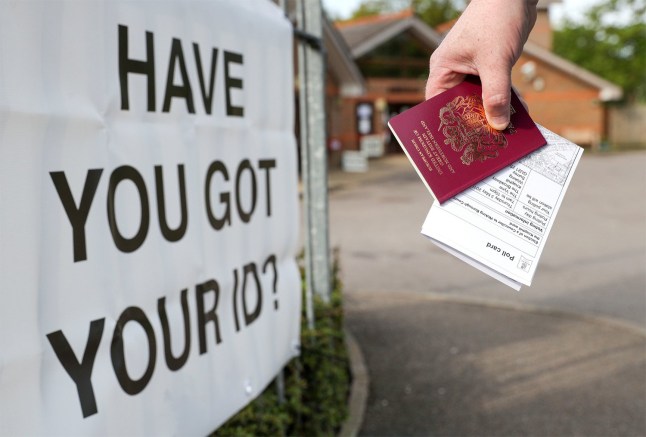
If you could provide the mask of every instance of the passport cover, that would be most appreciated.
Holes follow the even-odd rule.
[[[464,82],[391,118],[388,125],[426,186],[440,204],[544,145],[546,141],[512,89],[511,95],[511,116],[509,126],[503,131],[496,130],[487,123],[482,102],[482,90],[479,78],[470,75]]]

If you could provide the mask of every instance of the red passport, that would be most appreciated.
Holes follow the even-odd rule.
[[[496,130],[487,123],[482,102],[482,90],[479,78],[470,76],[462,83],[390,119],[388,125],[430,192],[440,204],[516,161],[547,143],[516,95],[512,90],[510,125],[503,131]]]

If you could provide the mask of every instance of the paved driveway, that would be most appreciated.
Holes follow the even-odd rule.
[[[557,218],[532,285],[517,293],[435,247],[418,233],[430,203],[430,197],[403,155],[371,162],[371,172],[360,175],[334,173],[331,177],[330,216],[332,245],[340,249],[346,301],[346,322],[364,351],[371,383],[361,435],[536,436],[646,436],[646,153],[630,153],[619,155],[584,155]]]
[[[331,244],[340,249],[346,291],[393,292],[401,291],[442,294],[458,298],[483,299],[521,305],[530,305],[589,315],[604,316],[628,323],[646,330],[646,153],[635,152],[613,155],[584,154],[567,193],[544,251],[532,285],[516,292],[440,250],[426,240],[418,231],[431,204],[431,198],[402,154],[371,162],[371,172],[361,175],[332,173],[330,201]]]

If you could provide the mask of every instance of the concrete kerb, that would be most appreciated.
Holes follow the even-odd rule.
[[[341,437],[353,437],[357,436],[361,428],[366,407],[370,383],[368,370],[360,347],[354,336],[345,328],[344,333],[352,377],[352,382],[349,400],[348,401],[348,416],[341,429],[339,435]]]

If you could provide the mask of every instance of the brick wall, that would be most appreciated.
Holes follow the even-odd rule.
[[[523,54],[512,72],[512,82],[529,106],[530,114],[536,122],[582,146],[597,146],[600,140],[605,137],[604,128],[605,117],[603,105],[598,100],[598,90],[585,83],[550,66],[533,57]],[[523,65],[529,62],[533,62],[535,66],[535,75],[530,79],[522,71]]]
[[[549,19],[548,11],[545,9],[538,11],[536,23],[529,36],[529,39],[544,48],[550,50],[552,49],[553,31]]]
[[[609,140],[611,144],[618,147],[633,148],[646,148],[646,104],[639,104],[635,104],[618,107],[612,107],[609,111]]]

